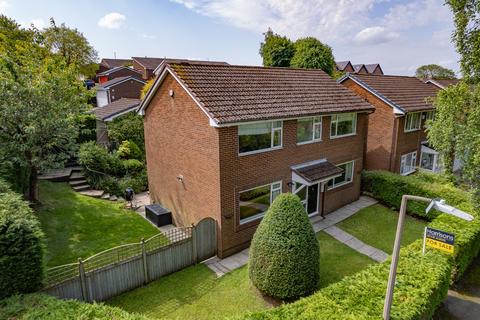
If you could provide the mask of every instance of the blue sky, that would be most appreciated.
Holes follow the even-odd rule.
[[[15,0],[0,0],[0,11],[23,25],[35,24],[39,28],[48,25],[49,18],[53,17],[57,23],[65,22],[68,26],[78,28],[86,36],[102,57],[113,57],[115,51],[117,57],[146,56],[220,60],[234,64],[261,65],[261,60],[258,51],[263,32],[270,26],[274,31],[295,39],[307,36],[314,36],[332,47],[337,60],[350,60],[354,63],[381,63],[385,73],[411,75],[419,64],[437,63],[458,71],[458,57],[449,38],[453,29],[452,16],[442,0],[228,0],[104,0],[100,1],[46,0],[39,1]]]

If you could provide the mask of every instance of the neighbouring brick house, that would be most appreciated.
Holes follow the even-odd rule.
[[[142,78],[145,80],[149,80],[154,77],[154,70],[163,62],[164,58],[144,57],[132,57],[133,63],[133,68],[142,74]]]
[[[414,77],[382,75],[347,74],[338,81],[376,107],[376,112],[369,117],[367,147],[365,162],[365,168],[370,170],[374,169],[391,171],[405,175],[413,172],[419,167],[424,170],[436,172],[441,171],[441,160],[438,152],[429,146],[425,130],[425,123],[427,119],[434,119],[434,107],[429,99],[436,96],[440,88],[430,83],[426,83]]]
[[[96,86],[96,99],[97,107],[103,107],[113,102],[122,98],[133,98],[137,99],[140,98],[141,91],[145,83],[145,82],[132,76],[127,76],[123,77],[119,77],[108,81]]]
[[[131,59],[120,59],[106,58],[102,58],[101,62],[99,64],[99,68],[97,72],[98,73],[100,73],[116,67],[125,66],[129,66],[133,63]]]
[[[153,86],[142,103],[139,112],[144,115],[145,141],[150,196],[153,202],[161,204],[171,210],[176,225],[189,225],[207,217],[213,217],[218,222],[218,256],[224,257],[247,247],[261,218],[275,197],[282,192],[292,192],[298,195],[310,215],[323,215],[357,199],[360,194],[360,179],[366,142],[368,114],[374,111],[373,107],[333,80],[321,70],[253,67],[215,64],[164,63]]]
[[[350,72],[350,73],[354,72],[354,70],[353,66],[350,61],[339,61],[337,62],[336,63],[336,67],[337,71],[344,72]]]
[[[430,79],[424,82],[429,83],[435,85],[441,89],[445,89],[447,87],[451,85],[456,85],[461,81],[458,79]]]
[[[131,76],[138,79],[142,80],[142,74],[139,72],[130,67],[118,66],[120,67],[115,67],[111,69],[107,70],[103,72],[97,73],[96,77],[98,84],[102,84],[106,82],[115,78],[122,77]]]
[[[383,75],[384,74],[380,64],[376,63],[377,64],[357,64],[353,65],[350,61],[338,61],[340,62],[336,62],[336,67],[337,71],[342,72],[348,73],[369,74]]]

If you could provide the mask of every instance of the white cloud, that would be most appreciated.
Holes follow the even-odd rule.
[[[387,31],[385,27],[377,26],[369,27],[365,28],[359,32],[355,35],[354,39],[356,43],[364,45],[379,44],[389,42],[398,38],[399,34],[395,32]]]
[[[140,37],[144,39],[150,39],[148,40],[155,39],[156,39],[156,36],[155,35],[145,34],[140,34]]]
[[[98,21],[98,25],[103,28],[110,29],[117,29],[121,28],[124,24],[126,19],[126,16],[117,12],[111,12],[113,13],[109,13],[104,16]]]
[[[9,6],[9,5],[8,1],[4,0],[0,0],[0,14],[5,13],[7,9]]]
[[[412,28],[425,26],[436,22],[445,23],[452,23],[452,18],[449,9],[444,3],[443,1],[433,0],[415,0],[408,3],[396,5],[390,8],[388,13],[383,17],[384,25],[393,30],[404,30]]]

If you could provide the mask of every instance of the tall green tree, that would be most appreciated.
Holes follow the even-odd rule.
[[[430,64],[428,65],[424,65],[417,68],[415,74],[416,77],[424,80],[431,79],[454,79],[455,77],[455,72],[452,70],[441,66],[436,64]]]
[[[37,201],[37,176],[39,172],[54,168],[61,167],[73,154],[76,149],[76,139],[78,135],[78,128],[75,121],[76,117],[88,108],[87,102],[90,94],[78,79],[79,71],[77,65],[67,63],[61,55],[52,54],[44,44],[38,31],[32,29],[28,30],[23,29],[12,20],[0,15],[0,115],[0,141],[1,157],[0,162],[10,162],[15,166],[25,168],[28,179],[25,193],[30,201]]]
[[[324,44],[317,39],[312,37],[308,37],[306,38],[298,39],[295,43],[295,53],[290,63],[291,67],[311,69],[321,69],[330,75],[333,75],[335,68],[335,62],[332,50],[329,46]]]
[[[476,0],[447,0],[446,2],[450,7],[454,16],[455,29],[453,38],[457,51],[461,56],[460,63],[464,79],[470,83],[480,83],[480,1]]]
[[[68,66],[74,64],[80,67],[80,72],[85,76],[89,77],[93,76],[98,68],[98,56],[97,52],[82,33],[75,29],[67,27],[64,23],[58,26],[53,18],[50,18],[50,27],[49,27],[42,31],[45,46],[53,52],[62,56]]]
[[[271,66],[278,67],[286,67],[290,66],[290,61],[294,54],[295,50],[293,42],[289,39],[287,37],[276,34],[270,29],[264,33],[264,41],[260,44],[260,48],[259,52],[262,57],[263,61],[263,65],[267,67]]]

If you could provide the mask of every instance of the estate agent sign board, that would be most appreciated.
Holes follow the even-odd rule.
[[[426,226],[424,236],[424,248],[423,252],[425,252],[425,246],[432,248],[440,250],[447,253],[454,254],[454,247],[455,235],[450,233],[428,227]]]

